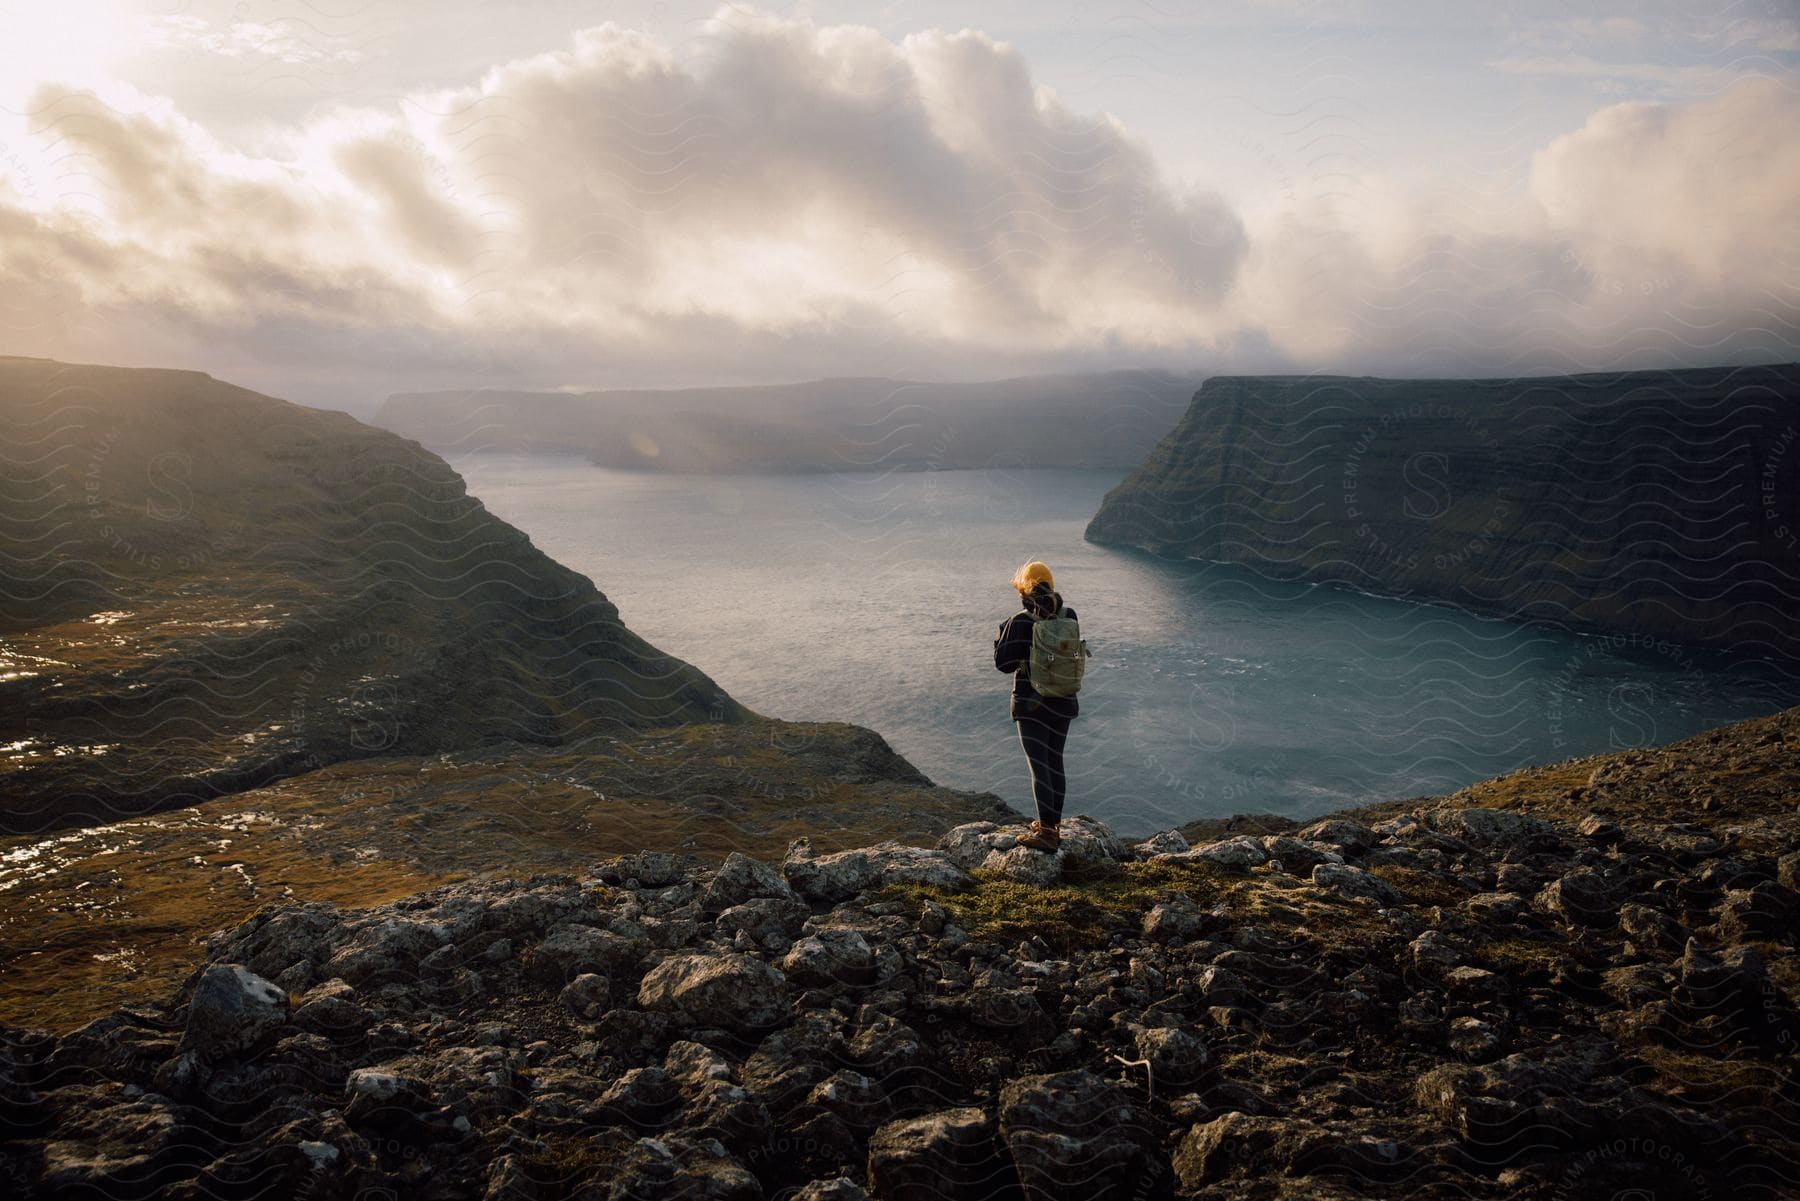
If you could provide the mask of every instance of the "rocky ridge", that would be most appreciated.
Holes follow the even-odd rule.
[[[1793,779],[1800,709],[1667,748],[1700,768],[1766,785],[1742,812],[1726,788],[1704,813],[1618,812],[1634,783],[1668,779],[1643,757],[1599,756],[1475,806],[1457,798],[1386,803],[1274,833],[1241,833],[1195,845],[1173,830],[1130,846],[1092,819],[1075,818],[1054,857],[1016,846],[1020,826],[967,822],[926,847],[891,841],[822,855],[798,839],[778,863],[732,854],[715,867],[652,851],[612,857],[583,874],[463,882],[364,910],[314,903],[274,905],[209,940],[204,961],[173,997],[123,1008],[61,1038],[9,1026],[0,1040],[0,1168],[22,1196],[550,1198],[1325,1198],[1784,1197],[1800,1177],[1800,978],[1793,946],[1800,904],[1800,822]]]

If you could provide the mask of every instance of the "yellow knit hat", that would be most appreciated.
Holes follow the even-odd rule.
[[[1022,565],[1015,574],[1011,583],[1021,595],[1028,593],[1040,582],[1053,590],[1055,586],[1051,570],[1044,562],[1033,560]]]

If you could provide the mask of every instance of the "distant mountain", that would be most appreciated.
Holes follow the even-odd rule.
[[[0,829],[24,830],[110,819],[237,791],[342,760],[466,750],[497,742],[556,745],[631,728],[747,717],[707,676],[636,637],[590,581],[541,554],[522,533],[491,515],[441,459],[404,439],[347,417],[260,395],[196,372],[103,367],[5,356],[0,372]]]
[[[1137,463],[1177,421],[1198,379],[1159,371],[1119,371],[1097,374],[1027,377],[979,383],[937,383],[875,378],[851,378],[757,387],[555,393],[477,390],[395,394],[376,412],[374,422],[443,453],[494,450],[579,454],[604,467],[683,472],[786,472],[920,470],[995,466],[1126,467]]]
[[[1321,376],[1215,377],[1205,382],[1177,427],[1105,500],[1087,529],[1088,540],[1185,557],[1244,564],[1266,573],[1455,604],[1480,613],[1629,635],[1640,641],[1707,644],[1755,655],[1800,658],[1800,366],[1789,364],[1508,379],[1402,380]]]

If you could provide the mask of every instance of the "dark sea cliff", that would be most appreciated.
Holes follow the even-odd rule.
[[[1665,642],[1701,644],[1751,656],[1800,660],[1800,366],[1789,364],[1508,379],[1404,380],[1326,376],[1216,377],[1205,382],[1179,424],[1106,499],[1086,531],[1089,540],[1176,556],[1242,564],[1273,577],[1331,583],[1380,594],[1451,603],[1479,613]]]

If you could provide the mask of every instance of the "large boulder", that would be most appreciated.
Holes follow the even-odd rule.
[[[1204,1037],[1196,1031],[1183,1027],[1152,1027],[1138,1030],[1134,1039],[1139,1058],[1148,1063],[1153,1084],[1184,1088],[1192,1086],[1204,1076],[1213,1063],[1212,1052]]]
[[[791,844],[781,867],[782,876],[800,895],[810,901],[834,903],[889,884],[910,883],[931,885],[953,890],[964,890],[972,885],[972,878],[943,851],[902,845],[890,840],[867,847],[821,856],[814,855],[809,840],[800,837]]]
[[[7,1195],[50,1198],[116,1198],[151,1195],[154,1190],[190,1174],[209,1158],[215,1146],[205,1115],[196,1109],[170,1103],[166,1098],[152,1095],[121,1103],[71,1106],[62,1116],[48,1141],[42,1144],[42,1160],[35,1170],[37,1191],[33,1192],[30,1179],[14,1179]],[[10,1173],[13,1164],[27,1162],[22,1159],[5,1161]]]
[[[351,1038],[359,1036],[373,1024],[374,1015],[355,1000],[354,990],[342,979],[332,979],[315,986],[300,997],[291,1015],[292,1024],[303,1030],[331,1037]]]
[[[1179,853],[1191,849],[1191,845],[1185,837],[1176,830],[1159,831],[1133,845],[1132,850],[1136,858],[1145,859],[1162,854]]]
[[[810,908],[799,900],[789,900],[770,897],[760,897],[736,904],[720,912],[715,920],[715,928],[728,939],[737,940],[740,935],[750,946],[774,953],[784,953],[799,934],[804,923],[810,915]]]
[[[1126,859],[1130,853],[1126,844],[1106,825],[1086,815],[1063,818],[1059,824],[1060,843],[1057,854],[1061,857],[1066,868],[1081,868],[1100,867]]]
[[[995,1152],[995,1122],[977,1107],[952,1109],[886,1123],[876,1131],[869,1141],[868,1176],[875,1201],[947,1201],[952,1198],[989,1196],[1001,1192],[1006,1168]]]
[[[828,988],[869,987],[884,983],[898,973],[903,965],[897,953],[887,946],[873,948],[860,930],[826,927],[795,942],[782,961],[783,972],[798,985]]]
[[[710,1081],[717,1080],[730,1082],[732,1077],[731,1063],[714,1049],[690,1040],[677,1040],[670,1045],[664,1057],[663,1068],[671,1078],[691,1091]]]
[[[1019,845],[1019,840],[1026,832],[1026,827],[1001,825],[987,821],[970,822],[954,828],[941,837],[937,847],[965,871],[984,870],[1022,882],[1043,885],[1055,882],[1066,869],[1090,869],[1121,861],[1131,855],[1129,848],[1105,824],[1085,815],[1066,817],[1059,823],[1060,844],[1055,852],[1047,853]]]
[[[1689,937],[1682,957],[1676,965],[1679,974],[1676,995],[1696,1019],[1708,1018],[1729,1028],[1752,1027],[1775,1012],[1776,1006],[1774,991],[1767,986],[1767,969],[1761,953],[1753,946],[1736,946],[1718,957],[1703,948],[1697,939]]]
[[[963,1005],[968,1020],[977,1027],[1028,1043],[1049,1037],[1054,1031],[1054,1024],[1033,989],[990,986],[971,989]]]
[[[1582,868],[1569,873],[1545,885],[1533,898],[1532,907],[1571,926],[1610,928],[1617,924],[1619,916],[1617,891],[1601,874],[1591,869]]]
[[[358,1068],[349,1073],[346,1081],[342,1110],[346,1119],[356,1125],[400,1127],[415,1117],[430,1103],[430,1090],[423,1079],[382,1068]]]
[[[1344,858],[1337,848],[1329,844],[1314,843],[1284,834],[1263,836],[1261,841],[1272,865],[1278,862],[1284,870],[1297,875],[1304,875],[1317,865],[1326,863],[1341,864]]]
[[[797,904],[799,898],[793,889],[776,870],[761,862],[735,851],[729,854],[709,882],[701,898],[701,907],[705,917],[714,918],[734,906],[763,897]]]
[[[1168,900],[1155,904],[1145,915],[1141,924],[1142,934],[1156,941],[1165,943],[1177,940],[1191,940],[1205,932],[1216,921],[1210,912],[1202,909],[1185,894],[1177,894]]]
[[[432,1097],[438,1104],[451,1105],[477,1121],[495,1119],[516,1111],[522,1102],[522,1091],[518,1070],[524,1067],[524,1056],[519,1050],[495,1045],[443,1047],[387,1061],[377,1071],[422,1082],[423,1087],[407,1086],[411,1095]]]
[[[1561,1047],[1509,1055],[1495,1062],[1468,1066],[1447,1064],[1425,1071],[1416,1081],[1413,1098],[1419,1110],[1462,1143],[1467,1151],[1491,1163],[1531,1149],[1541,1149],[1546,1134],[1561,1134],[1568,1123],[1557,1121],[1544,1107],[1549,1101],[1579,1097],[1594,1079],[1611,1076],[1622,1069],[1616,1048],[1608,1039],[1574,1033]],[[1637,1117],[1646,1117],[1653,1107],[1641,1107]]]
[[[1210,1121],[1194,1125],[1180,1140],[1173,1157],[1173,1166],[1182,1192],[1199,1195],[1210,1187],[1234,1178],[1268,1179],[1289,1176],[1306,1176],[1343,1158],[1343,1137],[1305,1118],[1253,1115],[1233,1110]]]
[[[1726,892],[1717,909],[1717,929],[1722,940],[1730,942],[1780,938],[1793,927],[1795,918],[1795,900],[1793,891],[1784,885],[1766,880],[1751,887],[1732,889]]]
[[[197,982],[189,1004],[187,1024],[179,1050],[209,1059],[245,1053],[288,1020],[290,1000],[285,989],[237,964],[215,964],[206,968]]]
[[[681,1133],[640,1138],[594,1182],[600,1189],[580,1189],[580,1195],[619,1201],[677,1197],[708,1201],[763,1201],[764,1192],[756,1177],[715,1138]]]
[[[1154,1189],[1167,1168],[1155,1126],[1138,1112],[1123,1088],[1084,1070],[1023,1077],[1006,1085],[1001,1091],[999,1119],[1002,1137],[1018,1173],[1021,1192],[1026,1201],[1123,1201]]]
[[[681,1099],[677,1083],[658,1066],[629,1069],[609,1086],[600,1099],[596,1116],[603,1122],[631,1124],[643,1128],[662,1127],[668,1114],[679,1106]]]
[[[612,884],[634,884],[647,888],[661,888],[682,882],[686,877],[686,865],[681,858],[667,852],[641,851],[609,859],[598,865],[595,873],[599,879]]]
[[[1656,909],[1642,904],[1627,902],[1619,908],[1619,922],[1621,930],[1643,951],[1675,952],[1683,948],[1691,932],[1679,922]]]
[[[637,999],[644,1009],[667,1013],[680,1024],[723,1027],[743,1031],[767,1029],[787,1021],[793,989],[781,972],[753,957],[735,953],[715,954],[678,954],[667,958],[644,976]]]
[[[750,1156],[766,1143],[771,1124],[768,1110],[744,1088],[725,1080],[707,1079],[687,1090],[688,1102],[677,1122],[689,1133],[715,1138],[734,1154]]]
[[[552,884],[520,891],[514,890],[503,891],[491,900],[480,928],[484,947],[502,938],[520,942],[533,940],[586,909],[591,913],[591,898],[576,886]]]
[[[207,958],[214,962],[237,963],[270,980],[295,964],[319,965],[331,957],[337,942],[344,937],[341,927],[345,915],[334,905],[322,902],[306,902],[266,908],[235,927],[214,933],[206,941]]]
[[[320,970],[324,978],[340,978],[357,987],[412,981],[417,978],[420,961],[451,941],[451,931],[446,925],[426,919],[379,910],[352,926],[348,941],[337,948]]]
[[[835,1115],[848,1127],[865,1135],[869,1134],[891,1114],[893,1108],[883,1083],[853,1069],[840,1069],[815,1085],[804,1101],[809,1108],[823,1110]]]
[[[1245,834],[1195,847],[1186,851],[1154,855],[1152,860],[1176,863],[1202,863],[1237,868],[1249,868],[1266,863],[1269,857],[1260,837]]]
[[[1006,827],[991,821],[975,821],[956,826],[940,837],[936,847],[947,854],[957,866],[967,871],[972,871],[985,865],[992,854],[1011,850],[1024,831],[1021,827]]]
[[[541,984],[559,989],[583,974],[614,975],[627,973],[635,966],[641,954],[640,946],[628,938],[587,925],[565,923],[554,927],[529,954],[526,961],[527,973]]]
[[[1545,820],[1514,811],[1475,807],[1432,815],[1434,826],[1441,831],[1482,847],[1497,849],[1520,845],[1535,836],[1551,834],[1555,828]]]
[[[560,993],[560,999],[569,1012],[579,1018],[589,1021],[596,1021],[607,1011],[610,998],[610,985],[606,977],[595,973],[584,972],[576,976]]]
[[[781,1115],[800,1102],[814,1086],[843,1064],[847,1054],[844,1038],[823,1018],[809,1014],[800,1017],[791,1025],[769,1033],[744,1063],[741,1075],[744,1086],[774,1114]]]
[[[909,1102],[916,1091],[924,1091],[929,1075],[927,1067],[936,1061],[918,1031],[888,1014],[874,1014],[848,1042],[847,1053],[852,1062],[873,1078],[879,1081],[899,1105]]]
[[[1396,905],[1400,899],[1397,893],[1385,880],[1371,872],[1347,864],[1323,862],[1313,868],[1311,878],[1315,885],[1343,896],[1370,898],[1385,906]]]
[[[1365,824],[1347,819],[1321,819],[1303,827],[1294,834],[1297,839],[1333,845],[1345,853],[1355,853],[1370,849],[1378,843],[1381,836]]]
[[[1000,875],[1019,883],[1048,888],[1062,879],[1063,860],[1062,851],[1049,853],[1023,846],[1016,846],[1004,852],[994,852],[981,866],[984,871]]]

